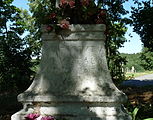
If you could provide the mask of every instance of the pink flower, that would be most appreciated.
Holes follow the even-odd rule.
[[[74,8],[75,6],[75,2],[73,1],[69,1],[69,3],[68,3],[71,8]]]
[[[55,120],[55,118],[51,116],[44,116],[46,117],[42,117],[41,120]]]
[[[61,0],[60,2],[60,6],[65,8],[68,4],[70,7],[70,8],[74,8],[75,6],[75,2],[72,0]]]
[[[81,1],[82,5],[87,6],[90,4],[90,0],[83,0]]]
[[[69,29],[69,25],[70,25],[69,21],[68,21],[65,19],[60,22],[60,27],[64,29]]]
[[[25,115],[26,120],[34,120],[40,116],[39,114],[35,113],[32,113],[28,114],[26,117]]]
[[[46,27],[47,32],[48,31],[52,31],[53,29],[53,27],[49,25]]]
[[[66,0],[60,0],[60,6],[63,6],[68,4],[68,1]]]

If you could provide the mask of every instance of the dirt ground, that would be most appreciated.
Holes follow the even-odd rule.
[[[142,87],[144,88],[136,87],[130,87],[120,86],[119,89],[125,93],[128,97],[129,101],[129,104],[134,107],[138,106],[153,105],[153,87]],[[0,94],[0,120],[10,120],[11,115],[16,112],[20,110],[22,107],[23,106],[19,103],[17,101],[16,97],[17,95]]]
[[[139,109],[137,114],[136,117],[137,119],[135,120],[142,120],[148,118],[153,118],[153,86],[147,86],[145,87],[120,87],[120,91],[121,89],[125,94],[126,92],[126,94],[128,98],[128,103],[125,104],[125,107],[129,110],[127,111],[133,112],[134,108],[138,108]]]
[[[134,106],[141,104],[153,104],[153,86],[139,87],[132,87],[128,86],[130,87],[126,86],[127,87],[123,86],[118,88],[121,90],[127,95],[128,99],[132,105],[136,105]]]

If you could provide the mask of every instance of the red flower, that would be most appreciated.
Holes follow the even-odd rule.
[[[68,3],[71,8],[74,8],[75,6],[75,2],[73,1],[69,1],[69,3]]]
[[[65,19],[60,22],[60,27],[64,29],[69,29],[69,25],[70,25],[69,21],[68,21]]]

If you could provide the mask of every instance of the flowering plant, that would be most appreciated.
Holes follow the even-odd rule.
[[[31,113],[26,116],[25,117],[26,120],[34,120],[40,116],[39,114],[35,113]]]
[[[36,113],[31,113],[25,116],[25,118],[27,120],[39,120],[37,119],[42,120],[54,120],[56,119],[52,116],[41,116],[40,114]]]
[[[47,31],[49,32],[55,29],[56,32],[56,30],[65,29],[69,29],[69,25],[72,24],[105,24],[106,11],[103,9],[102,9],[97,5],[96,4],[94,0],[60,0],[58,6],[54,6],[50,8],[47,9],[50,9],[46,11],[49,11],[44,14],[44,18],[42,23],[47,25]]]

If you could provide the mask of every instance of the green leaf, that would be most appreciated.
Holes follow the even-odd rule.
[[[139,108],[135,108],[132,113],[133,120],[137,119],[136,118],[136,116],[138,112]]]

